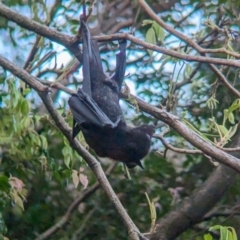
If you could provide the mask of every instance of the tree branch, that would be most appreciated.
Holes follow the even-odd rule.
[[[192,196],[182,202],[176,209],[171,211],[164,217],[157,222],[155,232],[150,239],[153,240],[172,240],[174,239],[188,228],[193,225],[201,221],[203,216],[221,199],[224,194],[235,181],[237,173],[236,171],[221,164],[211,175],[204,183],[203,185],[194,192]],[[172,226],[174,226],[174,230],[173,230]]]
[[[56,125],[68,140],[71,146],[77,153],[83,157],[93,172],[101,186],[107,195],[109,199],[113,204],[124,223],[128,231],[129,237],[134,240],[138,240],[140,235],[144,240],[144,236],[140,233],[138,229],[133,222],[122,205],[107,179],[103,171],[99,162],[80,144],[78,140],[72,138],[71,129],[54,107],[52,100],[48,93],[49,90],[48,87],[44,86],[35,79],[24,70],[16,66],[12,63],[0,56],[0,65],[6,69],[26,83],[38,93],[49,113],[55,122]]]
[[[157,22],[161,26],[169,32],[181,40],[185,42],[195,49],[200,55],[206,57],[206,53],[219,53],[221,52],[237,58],[240,58],[240,54],[229,51],[223,48],[219,49],[205,49],[201,47],[195,42],[190,39],[167,24],[158,16],[154,13],[154,12],[145,1],[146,0],[139,0],[140,4],[149,15],[149,16]],[[233,87],[227,80],[220,70],[219,70],[212,64],[218,64],[213,61],[212,62],[208,62],[210,67],[212,70],[219,78],[222,82],[235,96],[239,98],[240,96],[240,92]]]
[[[47,38],[64,46],[81,62],[81,53],[77,45],[81,42],[76,36],[70,36],[59,32],[53,29],[38,23],[26,17],[21,15],[0,3],[0,15],[16,23],[21,26],[38,34]],[[171,50],[148,43],[145,42],[137,38],[130,34],[126,33],[116,33],[118,34],[107,35],[103,35],[92,38],[101,41],[110,41],[122,39],[127,39],[147,49],[150,49],[160,53],[168,55],[176,58],[181,59],[188,61],[193,61],[207,63],[211,63],[219,65],[223,65],[235,67],[240,67],[240,62],[237,60],[224,59],[220,58],[216,58],[201,56],[193,56],[186,54],[184,54]],[[184,40],[188,43],[190,39],[184,36]],[[190,45],[197,46],[192,41]],[[201,52],[205,53],[208,49]],[[238,93],[238,97],[240,97],[240,93]],[[240,58],[240,54],[238,57]]]
[[[142,100],[136,96],[130,95],[132,99],[134,97],[137,103],[141,110],[149,114],[166,123],[193,145],[202,151],[203,153],[232,168],[239,172],[240,172],[240,163],[239,159],[231,155],[212,145],[208,142],[204,140],[201,136],[191,130],[177,117],[167,112],[166,111],[150,105],[146,103]],[[72,90],[67,90],[67,88],[58,83],[57,83],[56,87],[65,91],[72,94]],[[122,96],[126,101],[128,98],[127,94],[122,93]],[[42,81],[43,83],[47,82]],[[1,66],[1,60],[0,63]]]
[[[64,215],[59,221],[50,228],[38,236],[35,240],[43,240],[48,238],[53,234],[56,232],[66,224],[69,220],[72,214],[79,204],[84,201],[94,193],[98,189],[100,185],[99,182],[97,182],[94,184],[80,195],[78,198],[77,197],[69,207]],[[113,171],[117,164],[116,162],[115,162],[110,165],[106,172],[106,175],[110,174]]]
[[[162,109],[157,108],[150,105],[149,105],[142,100],[132,95],[130,95],[130,96],[135,98],[140,109],[149,114],[164,122],[174,129],[177,132],[184,138],[207,155],[210,156],[220,162],[234,169],[239,172],[240,172],[240,163],[239,159],[228,154],[219,149],[203,139],[201,136],[191,130],[183,123],[181,121],[179,118],[169,113]],[[123,96],[127,101],[127,95]]]
[[[222,197],[224,194],[235,181],[236,176],[237,172],[232,169],[228,167],[223,165],[219,165],[216,169],[210,176],[190,197],[186,199],[175,209],[170,212],[165,216],[158,221],[156,225],[155,232],[151,236],[147,236],[152,240],[172,240],[174,239],[188,228],[193,225],[202,221],[205,221],[205,217],[212,214],[206,214]],[[237,133],[234,137],[231,142],[230,147],[234,147],[239,146],[240,142],[240,129],[239,127]],[[237,152],[232,153],[235,157],[240,157],[239,151],[235,151]],[[172,226],[174,226],[174,230],[173,230]]]

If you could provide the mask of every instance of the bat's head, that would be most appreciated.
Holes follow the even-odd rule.
[[[127,140],[126,139],[127,144],[126,149],[126,156],[120,160],[126,164],[126,166],[131,169],[137,166],[138,166],[144,169],[144,168],[140,160],[145,157],[148,153],[150,148],[151,143],[151,139],[155,131],[155,127],[152,125],[145,125],[145,124],[138,127],[126,127],[126,129],[127,135],[125,136]]]

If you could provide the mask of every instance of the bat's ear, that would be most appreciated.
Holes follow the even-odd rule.
[[[143,169],[144,169],[144,168],[141,162],[139,161],[141,160],[136,160],[138,161],[125,163],[128,168],[131,169],[135,167],[137,166],[135,165],[137,165]]]
[[[137,165],[143,169],[144,169],[144,168],[140,160],[139,159],[136,163]]]

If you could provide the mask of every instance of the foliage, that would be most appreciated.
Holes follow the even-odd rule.
[[[212,227],[210,227],[209,231],[219,230],[220,234],[220,240],[227,240],[225,239],[232,240],[236,240],[238,239],[237,236],[235,229],[231,227],[226,227],[218,225]],[[213,239],[211,235],[211,234],[207,233],[209,234],[204,235],[204,240],[211,240]]]
[[[60,221],[72,203],[94,185],[97,181],[83,159],[71,147],[66,139],[52,120],[35,91],[31,89],[7,71],[1,68],[0,73],[0,238],[7,237],[12,240],[33,239]],[[129,42],[127,55],[128,61],[127,65],[126,88],[151,105],[164,108],[181,119],[191,130],[219,148],[226,147],[232,140],[237,131],[240,101],[219,79],[210,69],[208,65],[179,59],[137,46]],[[125,178],[123,165],[118,164],[108,177],[111,184],[128,213],[141,232],[149,232],[156,217],[160,219],[176,207],[178,203],[190,197],[196,188],[202,185],[216,167],[202,154],[182,154],[166,149],[162,142],[155,138],[152,142],[151,152],[144,160],[144,170],[136,169],[130,171],[131,180]],[[150,0],[147,2],[165,23],[207,48],[224,48],[233,52],[239,52],[239,46],[236,35],[239,30],[239,14],[237,10],[238,1],[166,1],[165,4]],[[75,58],[62,46],[21,27],[14,23],[0,16],[0,31],[3,41],[0,45],[0,53],[16,65],[25,68],[31,75],[48,82],[58,82],[74,90],[81,86],[82,76],[80,67],[75,65]],[[150,19],[139,6],[138,1],[127,0],[125,6],[121,0],[111,4],[107,1],[99,1],[88,21],[94,35],[107,34],[122,30],[128,32],[133,22],[136,27],[135,36],[149,43],[184,54],[197,55],[196,51],[173,35],[169,33],[154,20]],[[90,239],[127,239],[127,232],[111,203],[102,189],[98,189],[82,202],[73,212],[68,223],[58,229],[49,239]],[[25,16],[66,34],[77,35],[79,26],[79,16],[82,10],[80,1],[36,1],[10,0],[3,3]],[[226,195],[215,205],[216,215],[206,220],[201,219],[198,224],[184,232],[178,239],[190,239],[194,236],[202,240],[203,231],[214,225],[209,231],[219,231],[222,239],[237,239],[234,229],[239,233],[239,219],[237,209],[240,191],[238,177]],[[165,132],[164,139],[173,146],[179,149],[197,150],[173,129],[165,130],[169,128],[160,121],[145,113],[140,111],[135,99],[129,96],[129,104],[122,100],[123,113],[128,122],[137,125],[144,123],[157,125],[156,135]],[[57,110],[70,126],[72,118],[67,102],[69,95],[51,88],[51,95]],[[102,44],[101,49],[105,69],[111,76],[115,67],[116,44]],[[223,66],[219,68],[234,88],[239,91],[239,70],[233,67]],[[100,159],[103,168],[106,172],[112,160]],[[33,58],[25,65],[34,45],[36,51]],[[84,147],[88,148],[81,133],[77,138]],[[217,238],[214,233],[203,236],[205,240]],[[226,58],[222,53],[218,53],[218,57]],[[223,31],[215,31],[216,27],[220,27]],[[229,34],[229,39],[224,35],[225,31]],[[226,216],[225,212],[231,212]]]

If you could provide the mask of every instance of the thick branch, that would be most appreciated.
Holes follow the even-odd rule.
[[[77,153],[83,157],[86,161],[98,180],[102,188],[103,188],[109,199],[113,204],[124,223],[128,231],[129,235],[131,239],[138,240],[141,235],[138,229],[133,222],[122,205],[112,188],[105,175],[102,169],[100,164],[76,139],[72,139],[71,129],[67,123],[64,120],[58,113],[53,104],[52,100],[47,91],[46,87],[41,84],[24,70],[20,68],[13,65],[12,63],[0,56],[0,65],[12,73],[26,83],[35,90],[37,91],[49,113],[55,122],[56,125],[68,140],[72,148],[77,151]]]
[[[21,15],[0,3],[0,15],[16,23],[21,26],[38,34],[58,43],[64,46],[76,56],[79,61],[81,61],[81,55],[77,45],[81,41],[77,37],[66,35],[48,27],[38,23],[26,17]],[[99,41],[109,41],[123,39],[127,39],[135,43],[144,47],[144,48],[153,50],[157,52],[165,54],[176,58],[181,59],[188,61],[193,61],[206,63],[210,63],[219,65],[223,65],[235,67],[240,67],[240,62],[236,60],[225,59],[208,57],[200,56],[192,56],[187,54],[183,54],[175,51],[166,49],[143,41],[137,38],[130,34],[126,33],[119,33],[117,34],[94,37],[93,38]],[[189,42],[189,39],[185,37],[184,39]],[[196,44],[191,44],[194,48]],[[240,92],[237,96],[240,97]],[[206,52],[205,50],[201,52]]]
[[[227,50],[223,50],[223,48],[219,49],[205,49],[201,47],[195,42],[183,34],[179,32],[172,27],[167,24],[158,16],[154,12],[145,1],[146,0],[139,0],[140,4],[149,15],[149,16],[157,22],[158,22],[160,26],[161,26],[169,32],[181,40],[185,42],[195,49],[201,56],[206,57],[206,53],[215,53],[224,52],[224,53],[234,57],[239,58],[240,56],[238,53],[234,53]],[[213,64],[216,64],[213,62],[208,62],[210,67],[212,70],[219,78],[222,82],[233,94],[239,98],[240,96],[240,92],[233,87],[227,80],[225,77]]]
[[[203,48],[191,39],[186,36],[180,32],[179,32],[169,25],[164,22],[149,6],[146,2],[145,0],[139,0],[139,3],[142,7],[152,19],[153,19],[161,26],[167,31],[176,37],[185,42],[193,48],[197,50],[200,54],[211,53],[224,53],[228,55],[233,56],[237,58],[240,58],[240,54],[232,51],[229,51],[223,48],[215,49],[211,49]]]
[[[135,98],[140,109],[147,113],[166,123],[193,145],[199,149],[204,153],[209,156],[210,156],[220,162],[240,172],[240,160],[237,158],[231,155],[212,145],[208,142],[204,140],[201,136],[189,129],[185,124],[181,122],[179,118],[169,113],[164,110],[157,108],[146,103],[142,100],[132,95],[130,96],[133,98]],[[65,91],[66,88],[60,84],[58,84],[59,89],[61,89]],[[128,96],[123,94],[123,97],[127,100]],[[70,90],[71,91],[66,91],[69,93],[73,92]],[[0,63],[1,65],[1,60]]]
[[[40,35],[60,44],[69,45],[74,44],[72,43],[76,42],[76,37],[67,35],[59,32],[55,30],[37,22],[30,19],[5,6],[4,4],[0,3],[0,16],[4,16],[3,17],[16,23],[22,27],[34,32],[35,32]]]
[[[237,172],[232,169],[227,167],[223,165],[220,165],[207,180],[194,194],[184,201],[182,203],[178,208],[174,210],[169,213],[163,218],[158,221],[156,226],[155,233],[151,236],[150,240],[172,240],[174,239],[188,228],[194,224],[198,223],[202,218],[222,197],[224,193],[228,190],[230,186],[234,183]]]
[[[125,211],[111,187],[105,176],[99,163],[80,145],[78,141],[72,140],[70,128],[61,116],[59,116],[56,110],[53,106],[52,100],[46,92],[46,88],[42,84],[38,82],[33,78],[25,71],[21,69],[14,66],[13,64],[1,57],[0,58],[0,65],[7,69],[14,74],[20,78],[33,88],[37,90],[45,105],[49,112],[53,118],[56,124],[63,133],[67,138],[72,146],[77,152],[83,156],[94,173],[97,177],[101,185],[111,201],[115,204],[114,205],[122,218],[127,228],[130,233],[134,232],[137,233],[138,231],[134,224]],[[176,117],[162,110],[155,107],[150,106],[141,100],[137,98],[138,103],[139,107],[150,114],[163,121],[173,128],[191,143],[200,149],[206,154],[240,172],[240,164],[238,159],[218,149],[210,144],[204,140],[198,135],[189,129]],[[190,222],[188,220],[186,226],[189,226]],[[133,239],[137,239],[137,237],[133,237]],[[223,168],[222,166],[217,169]],[[234,176],[231,173],[230,176]],[[174,216],[177,213],[173,213]],[[235,171],[229,170],[233,172]]]
[[[224,194],[235,181],[237,173],[236,171],[221,164],[202,185],[187,199],[182,202],[177,208],[169,213],[163,218],[159,220],[156,226],[155,233],[152,235],[151,240],[169,240],[174,239],[188,228],[193,225],[201,221],[204,221],[206,216],[205,214],[221,199]],[[237,133],[234,137],[231,142],[230,147],[235,147],[239,146],[240,142],[240,127]],[[235,151],[237,152],[232,153],[235,157],[240,157],[239,151]],[[174,230],[173,232],[172,226],[174,226]]]
[[[220,162],[234,169],[239,172],[240,172],[240,161],[239,159],[228,154],[217,148],[206,141],[199,135],[191,130],[183,123],[181,121],[179,118],[163,110],[149,105],[142,100],[136,97],[135,98],[140,109],[150,114],[160,120],[166,123],[182,136],[184,138],[207,155],[210,156]],[[133,97],[135,96],[130,96]]]

